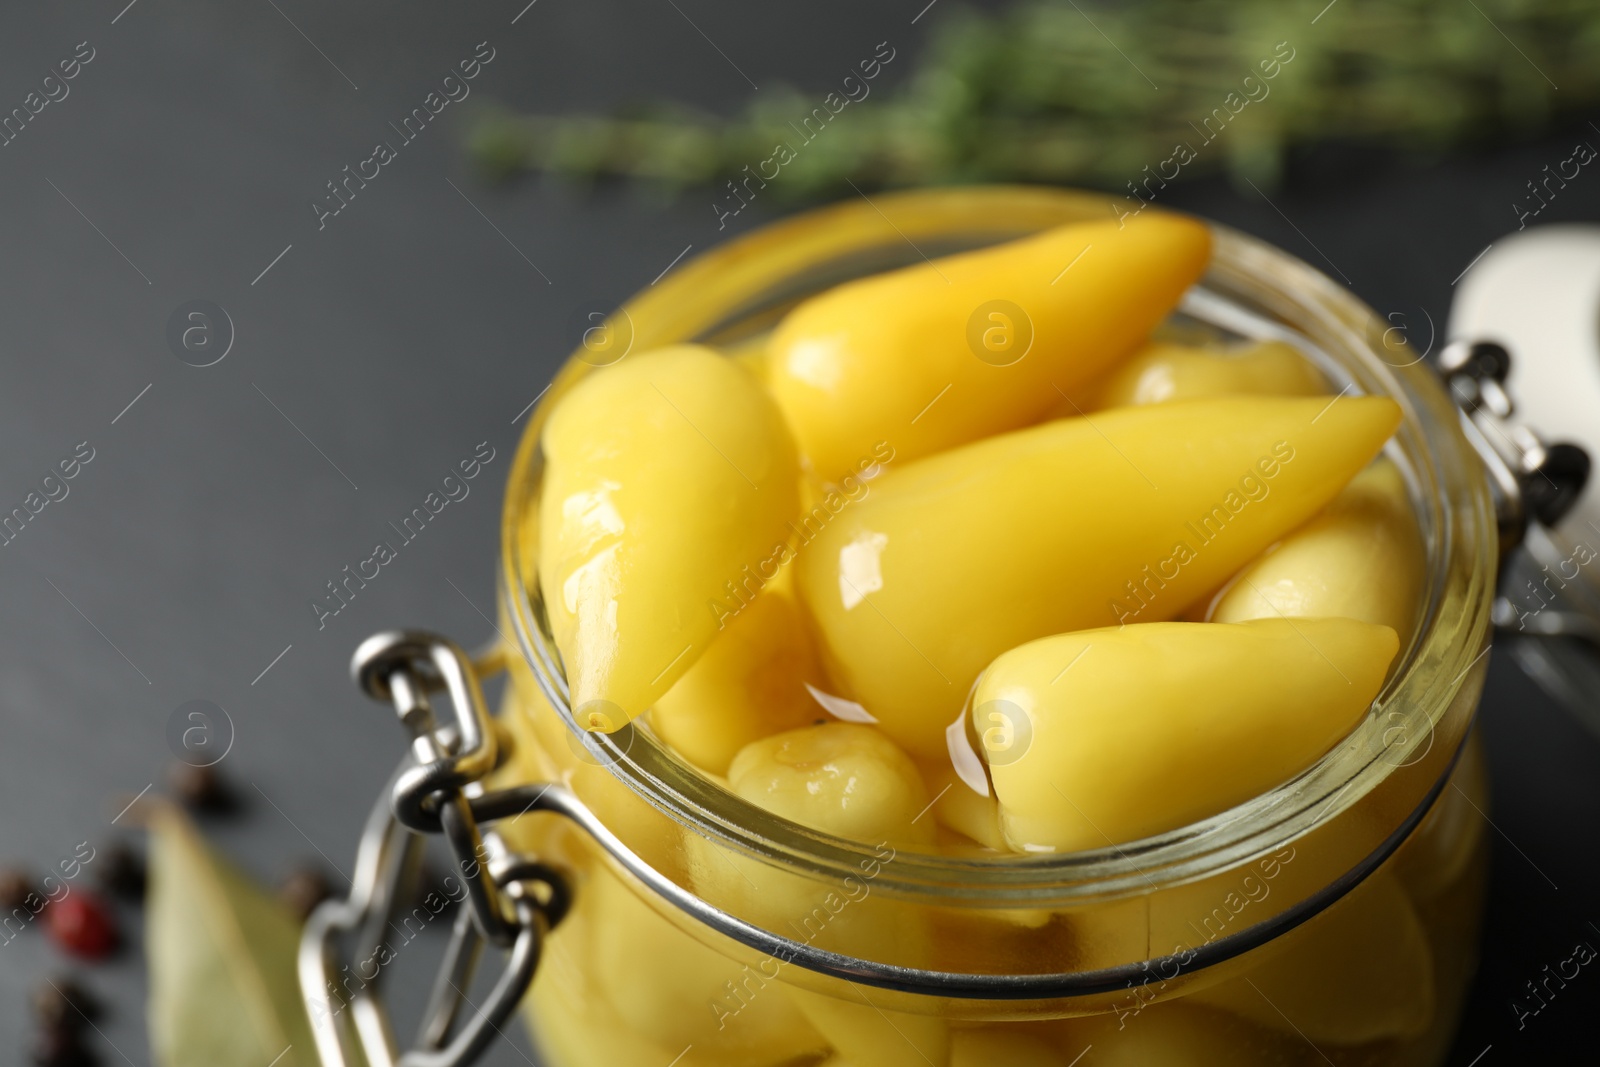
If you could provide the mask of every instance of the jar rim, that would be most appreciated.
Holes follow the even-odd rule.
[[[1336,817],[1414,759],[1484,658],[1498,549],[1491,499],[1479,460],[1461,431],[1457,410],[1422,357],[1397,366],[1377,350],[1374,328],[1388,354],[1411,349],[1387,344],[1388,324],[1350,292],[1301,260],[1249,236],[1205,219],[1215,235],[1214,262],[1185,307],[1202,311],[1208,297],[1249,291],[1261,323],[1296,315],[1316,325],[1328,347],[1326,371],[1342,372],[1348,388],[1390,395],[1404,411],[1391,451],[1406,469],[1428,544],[1425,609],[1412,640],[1367,717],[1348,738],[1295,778],[1213,817],[1133,842],[1078,852],[957,856],[901,851],[877,884],[886,891],[996,907],[1033,907],[1134,894],[1195,880],[1261,857]],[[901,192],[815,209],[762,227],[685,262],[622,306],[638,347],[696,339],[804,294],[792,275],[814,257],[841,274],[893,251],[902,238],[922,255],[940,234],[970,248],[1052,225],[1115,214],[1118,198],[1066,190],[992,186]],[[581,349],[565,363],[529,418],[513,462],[502,519],[501,596],[521,652],[551,706],[580,744],[633,792],[683,827],[728,847],[816,876],[843,876],[873,852],[867,846],[792,823],[750,803],[680,758],[647,731],[630,725],[609,736],[587,733],[573,719],[558,655],[543,615],[536,574],[525,573],[527,530],[537,504],[541,470],[540,431],[552,404],[591,369]],[[878,217],[889,222],[881,248],[838,236]]]

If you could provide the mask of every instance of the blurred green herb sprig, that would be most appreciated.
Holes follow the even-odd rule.
[[[1221,169],[1264,184],[1276,181],[1291,150],[1329,142],[1356,143],[1423,157],[1540,132],[1600,101],[1600,3],[1595,0],[1340,0],[1325,9],[1320,0],[1133,0],[1117,6],[1066,0],[1024,0],[999,14],[946,11],[918,68],[895,92],[875,87],[869,97],[844,109],[784,167],[770,194],[789,201],[817,198],[847,186],[884,187],[984,181],[1070,182],[1120,190],[1187,143],[1196,157],[1183,176]],[[495,110],[479,117],[470,133],[471,154],[486,173],[501,177],[532,169],[582,181],[606,177],[639,179],[673,190],[722,182],[772,156],[776,143],[796,144],[796,123],[819,107],[826,92],[763,91],[741,116],[723,120],[679,106],[656,106],[613,116],[523,116]],[[1269,60],[1284,41],[1295,56],[1269,83],[1270,94],[1246,107],[1208,144],[1201,124]]]

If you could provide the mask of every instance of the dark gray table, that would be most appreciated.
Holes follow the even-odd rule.
[[[461,156],[460,107],[450,107],[321,228],[312,204],[484,40],[495,53],[471,90],[532,110],[598,109],[657,95],[731,112],[765,84],[821,85],[887,38],[903,51],[878,88],[907,76],[928,22],[910,25],[923,3],[860,6],[835,0],[753,10],[724,0],[423,4],[97,0],[6,11],[0,42],[0,107],[14,107],[85,40],[94,57],[0,155],[0,294],[6,355],[0,366],[0,503],[18,505],[51,465],[87,440],[95,458],[0,556],[0,857],[43,867],[84,839],[108,844],[120,803],[165,776],[168,716],[186,700],[210,699],[228,710],[237,736],[225,766],[248,805],[243,817],[207,826],[226,853],[268,881],[308,858],[347,869],[361,820],[403,743],[388,715],[352,691],[344,673],[353,645],[374,629],[421,624],[474,642],[487,634],[499,498],[522,413],[569,346],[573,314],[644,286],[690,243],[697,252],[772,215],[759,202],[721,233],[702,193],[665,206],[623,188],[584,195],[535,182],[497,189],[478,183]],[[1483,971],[1454,1063],[1525,1063],[1588,1048],[1600,978],[1586,972],[1519,1033],[1508,1005],[1524,981],[1595,933],[1600,749],[1505,662],[1495,662],[1483,714],[1494,762],[1496,857]],[[1444,321],[1453,279],[1482,247],[1515,223],[1509,204],[1544,163],[1564,158],[1572,138],[1554,138],[1468,162],[1419,169],[1332,156],[1307,162],[1271,206],[1218,180],[1176,190],[1171,201],[1259,234],[1348,279],[1379,310]],[[321,630],[309,602],[484,440],[498,455],[471,489]],[[99,1050],[106,1062],[148,1063],[136,915],[122,913],[135,950],[86,978],[113,1006]],[[64,962],[36,928],[0,950],[0,1060],[19,1058],[29,1030],[25,991]],[[237,335],[225,359],[205,369],[179,362],[165,340],[169,315],[194,298],[225,307]],[[1574,183],[1546,215],[1593,219],[1599,201],[1590,178]],[[492,1064],[524,1063],[529,1047],[519,1029],[491,1053]]]

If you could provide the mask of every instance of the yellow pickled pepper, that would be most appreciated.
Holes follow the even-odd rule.
[[[1033,1033],[1026,1024],[1008,1027],[990,1026],[966,1028],[952,1032],[950,1067],[1063,1067],[1067,1067],[1067,1059],[1040,1034]]]
[[[1424,545],[1403,477],[1394,463],[1382,458],[1358,475],[1324,510],[1241,572],[1216,600],[1209,614],[1214,622],[1238,622],[1254,618],[1339,616],[1388,625],[1407,641],[1418,614],[1426,565]]]
[[[1003,654],[985,671],[973,696],[972,720],[983,741],[1007,839],[1018,851],[1074,851],[1111,846],[1177,828],[1219,813],[1294,777],[1344,738],[1368,712],[1399,645],[1393,629],[1344,619],[1273,619],[1234,624],[1168,622],[1066,633],[1032,642]]]
[[[926,847],[936,832],[923,782],[912,760],[877,729],[860,723],[831,722],[764,738],[745,747],[734,759],[727,775],[733,792],[765,810],[817,830],[878,847],[888,846],[886,863],[892,862],[894,845]],[[869,874],[850,889],[746,864],[745,879],[760,888],[750,890],[761,915],[821,946],[874,959],[911,959],[925,967],[929,933],[920,915],[906,905],[874,895]],[[842,992],[840,998],[795,986],[784,990],[813,1027],[849,1062],[894,1067],[944,1066],[949,1053],[949,1025],[940,1017],[881,1011],[862,991]],[[812,916],[827,924],[816,929],[807,919]]]
[[[692,667],[656,703],[650,715],[656,733],[690,762],[714,774],[725,775],[734,756],[751,741],[804,726],[827,716],[805,686],[826,684],[803,610],[781,577],[765,586],[724,628]]]
[[[1197,220],[1153,213],[1122,226],[1112,221],[1071,224],[1001,246],[947,257],[848,283],[803,302],[780,323],[768,347],[769,387],[818,475],[832,480],[852,470],[886,440],[902,462],[1030,423],[1060,399],[1059,393],[1099,373],[1141,341],[1201,275],[1210,256],[1210,231]]]
[[[765,385],[768,365],[767,352],[771,337],[771,331],[767,331],[721,347],[723,354],[738,363]]]
[[[1270,1067],[1302,1061],[1305,1050],[1304,1041],[1291,1044],[1236,1017],[1179,1001],[1152,1005],[1128,1019],[1112,1014],[1066,1021],[1067,1051],[1081,1055],[1080,1067]]]
[[[787,991],[800,1010],[837,1052],[819,1067],[944,1067],[950,1063],[950,1034],[947,1021],[935,1016],[890,1011],[877,1007],[870,995],[852,986],[853,1000],[840,999],[797,987]]]
[[[1068,631],[1173,618],[1323,506],[1374,455],[1399,422],[1399,407],[1386,398],[1348,397],[1330,405],[1322,399],[1227,398],[1119,409],[1084,418],[1055,421],[969,445],[885,472],[866,498],[842,510],[797,558],[797,583],[823,638],[824,662],[840,689],[865,706],[888,733],[920,759],[945,758],[945,728],[957,717],[973,681],[995,656],[1030,640]]]
[[[678,1053],[687,1045],[696,1046],[705,1062],[720,1064],[778,1064],[827,1047],[782,991],[755,985],[740,987],[749,970],[743,963],[699,941],[653,909],[609,869],[601,867],[582,890],[595,898],[590,904],[590,976],[595,992],[612,1006],[628,1029]]]
[[[1151,342],[1086,390],[1082,409],[1087,412],[1106,408],[1229,395],[1315,396],[1325,392],[1325,382],[1308,360],[1292,346],[1282,341],[1264,341],[1226,351],[1165,342]],[[1063,418],[1074,413],[1069,405],[1058,411]]]
[[[993,797],[976,792],[956,771],[950,760],[946,759],[923,761],[920,766],[929,794],[935,797],[933,812],[940,825],[988,848],[1002,850],[1006,848],[1000,827],[998,810]]]
[[[1428,938],[1415,909],[1394,875],[1387,868],[1377,871],[1325,911],[1258,952],[1263,961],[1239,977],[1193,994],[1192,1002],[1221,1008],[1264,1026],[1319,1043],[1354,1046],[1387,1039],[1418,1037],[1427,1031],[1436,1014],[1436,977]]]
[[[788,550],[786,524],[798,510],[798,466],[795,448],[772,401],[751,373],[707,347],[682,345],[627,357],[581,381],[553,411],[541,437],[547,466],[541,501],[540,583],[581,726],[608,732],[644,712],[686,672],[718,633],[729,583],[743,583],[753,571],[769,577]]]
[[[926,812],[929,798],[915,764],[891,740],[869,725],[843,722],[828,722],[782,733],[750,743],[735,756],[727,774],[734,793],[764,809],[804,825],[863,843],[925,844],[933,840],[935,828],[933,818],[919,818]]]

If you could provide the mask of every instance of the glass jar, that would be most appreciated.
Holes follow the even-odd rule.
[[[497,825],[511,847],[566,866],[574,907],[550,937],[527,1003],[536,1037],[553,1067],[597,1063],[627,1067],[759,1067],[806,1063],[869,1065],[1084,1064],[1439,1064],[1448,1049],[1473,969],[1486,869],[1485,768],[1471,727],[1485,672],[1497,554],[1496,522],[1482,465],[1460,430],[1459,415],[1431,370],[1391,341],[1373,312],[1310,266],[1254,239],[1216,226],[1213,265],[1177,313],[1216,332],[1252,338],[1292,336],[1337,386],[1394,397],[1405,417],[1386,454],[1405,472],[1428,553],[1421,619],[1369,715],[1350,737],[1296,779],[1212,819],[1124,846],[1057,856],[870,846],[812,831],[756,808],[674,754],[642,721],[605,736],[575,727],[537,583],[540,431],[549,412],[583,375],[630,352],[691,339],[731,349],[764,333],[797,300],[851,278],[1115,212],[1108,197],[1033,188],[963,188],[863,198],[775,223],[677,267],[588,334],[529,420],[512,471],[502,537],[502,630],[517,640],[502,717],[512,754],[489,783],[563,782],[593,815],[600,834],[536,812]]]

